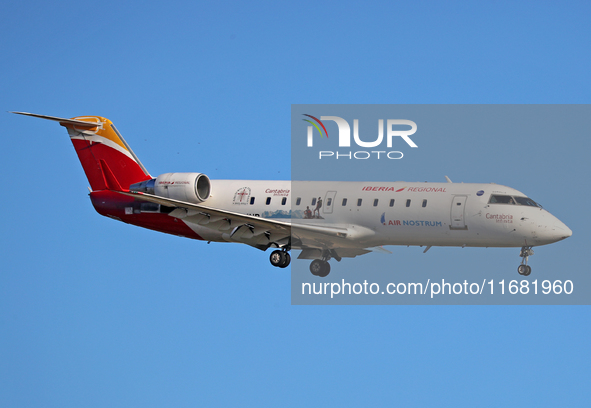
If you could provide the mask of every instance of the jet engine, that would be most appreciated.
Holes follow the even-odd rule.
[[[197,173],[165,173],[153,179],[131,185],[129,190],[143,192],[154,195],[191,203],[200,203],[209,198],[211,191],[211,184],[210,180],[205,174]]]

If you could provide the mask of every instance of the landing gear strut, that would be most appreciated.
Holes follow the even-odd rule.
[[[291,257],[289,253],[285,250],[276,250],[271,253],[270,257],[270,261],[273,266],[281,268],[285,268],[289,265],[291,261]]]
[[[531,273],[531,268],[528,264],[527,266],[528,258],[528,257],[533,255],[535,253],[534,252],[531,246],[525,246],[521,248],[520,257],[522,257],[522,261],[520,265],[518,267],[518,273],[521,275],[525,276],[529,276]]]

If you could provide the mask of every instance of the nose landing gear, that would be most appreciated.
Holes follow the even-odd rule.
[[[525,246],[521,248],[520,257],[522,257],[522,261],[520,265],[518,267],[518,273],[521,275],[525,276],[529,276],[531,273],[531,268],[528,264],[527,266],[528,258],[528,257],[533,255],[535,253],[534,252],[531,246]]]

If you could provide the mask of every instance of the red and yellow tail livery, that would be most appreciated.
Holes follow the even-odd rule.
[[[82,116],[69,119],[21,112],[13,112],[20,114],[56,121],[66,128],[93,191],[108,190],[114,190],[118,191],[127,190],[131,184],[151,179],[150,175],[110,120],[99,116]]]

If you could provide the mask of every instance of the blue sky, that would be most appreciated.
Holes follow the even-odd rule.
[[[0,169],[3,179],[0,292],[0,400],[9,407],[268,405],[481,406],[587,406],[588,399],[590,307],[418,307],[290,306],[290,272],[270,267],[267,254],[239,245],[205,244],[136,228],[96,215],[87,196],[87,182],[64,130],[52,123],[4,113],[0,119]],[[0,18],[0,101],[3,111],[19,110],[66,117],[97,114],[111,119],[153,175],[171,171],[202,171],[212,178],[287,179],[290,175],[290,108],[295,103],[590,103],[589,5],[584,2],[431,2],[300,2],[289,5],[272,2],[229,3],[169,2],[161,4],[102,2],[15,2],[4,4]],[[512,160],[532,161],[526,173],[491,167],[485,180],[468,180],[475,173],[467,164],[447,169],[425,163],[417,177],[439,182],[452,172],[468,181],[494,181],[525,190],[573,229],[573,238],[539,250],[531,260],[535,268],[588,269],[585,255],[589,243],[588,134],[558,134],[555,140],[517,140],[511,147]],[[516,250],[448,250],[431,262],[454,263],[459,268],[475,268],[495,262],[514,271],[519,261]],[[394,248],[394,259],[401,268],[412,268],[420,252],[412,248]],[[460,147],[460,155],[492,142],[484,142]],[[401,178],[412,180],[415,169],[401,169]],[[497,148],[487,162],[506,160]]]

